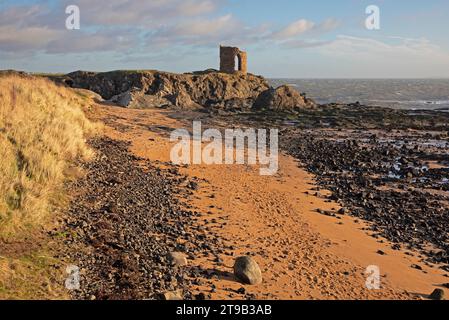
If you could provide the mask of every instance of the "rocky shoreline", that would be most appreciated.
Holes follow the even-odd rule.
[[[72,297],[79,299],[204,299],[203,295],[195,297],[190,290],[193,284],[200,278],[207,276],[206,271],[185,264],[199,255],[217,255],[217,244],[221,242],[208,228],[195,223],[195,218],[199,213],[188,209],[186,204],[180,202],[179,195],[188,196],[196,187],[196,183],[179,174],[175,167],[165,170],[157,169],[149,161],[138,158],[129,152],[127,143],[106,138],[101,138],[90,141],[90,145],[97,151],[96,161],[82,164],[87,176],[68,187],[75,195],[65,219],[65,252],[61,253],[64,259],[80,269],[81,289],[72,291]],[[220,250],[226,249],[220,246]]]
[[[308,171],[316,175],[319,187],[316,191],[318,195],[321,188],[329,190],[333,193],[328,199],[339,202],[344,209],[327,212],[318,212],[335,218],[346,214],[372,222],[370,229],[375,237],[383,237],[392,242],[392,249],[399,250],[402,246],[409,250],[423,253],[423,264],[436,263],[443,269],[449,272],[449,227],[447,223],[449,203],[449,157],[447,151],[449,147],[449,140],[446,133],[404,132],[367,131],[355,130],[285,130],[283,142],[284,149],[303,163]]]
[[[293,115],[280,112],[252,113],[241,115],[211,118],[212,127],[217,123],[239,123],[242,127],[275,128],[280,129],[280,148],[300,161],[301,165],[316,177],[319,187],[314,193],[320,197],[320,190],[329,190],[333,193],[328,200],[337,202],[344,208],[340,210],[316,212],[338,219],[342,215],[348,215],[368,221],[372,226],[367,231],[377,238],[387,238],[394,250],[407,249],[412,256],[417,252],[423,265],[440,268],[449,273],[449,227],[447,223],[449,215],[449,114],[440,111],[420,110],[398,110],[355,103],[351,104],[338,104],[318,105],[313,110],[303,109]],[[420,265],[411,266],[420,270]]]

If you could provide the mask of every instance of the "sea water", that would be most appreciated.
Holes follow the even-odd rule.
[[[398,109],[421,110],[423,109],[449,111],[449,79],[270,79],[270,84],[275,87],[285,84],[289,84],[301,92],[305,92],[307,96],[313,99],[319,103],[330,103],[334,102],[345,103],[353,103],[357,101],[363,104],[377,106],[389,107]]]

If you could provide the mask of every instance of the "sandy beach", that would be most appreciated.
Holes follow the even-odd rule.
[[[435,266],[424,266],[422,271],[410,267],[420,263],[419,253],[391,249],[391,243],[385,239],[371,237],[367,222],[347,215],[336,218],[318,214],[317,210],[338,211],[340,207],[336,202],[327,200],[328,191],[317,186],[313,175],[304,170],[303,165],[284,152],[280,157],[278,175],[265,177],[259,175],[257,166],[239,165],[192,165],[179,168],[179,173],[199,182],[190,195],[182,196],[182,201],[193,211],[201,213],[193,219],[209,236],[219,239],[211,253],[200,253],[188,261],[188,267],[201,270],[200,276],[195,278],[190,289],[193,295],[201,293],[212,299],[417,299],[424,298],[440,284],[447,282],[447,273]],[[96,105],[90,113],[91,119],[105,123],[105,134],[111,139],[130,142],[130,151],[137,156],[151,161],[163,170],[170,170],[170,150],[173,144],[167,137],[167,128],[189,127],[189,121],[173,119],[171,111],[157,110],[131,110],[110,106]],[[235,256],[252,255],[260,265],[264,280],[262,284],[254,286],[244,286],[233,277],[232,267]],[[371,265],[379,266],[381,273],[381,288],[377,290],[367,290],[365,269]]]

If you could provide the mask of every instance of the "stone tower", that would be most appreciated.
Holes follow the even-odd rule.
[[[247,53],[243,51],[236,47],[230,47],[220,46],[220,70],[221,72],[233,74],[234,73],[238,73],[247,74]],[[238,62],[236,67],[236,56]]]

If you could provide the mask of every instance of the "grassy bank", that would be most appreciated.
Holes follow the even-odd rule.
[[[0,298],[28,298],[28,293],[34,292],[34,297],[44,297],[46,292],[50,291],[47,277],[50,273],[47,267],[53,263],[44,231],[51,227],[56,220],[56,213],[61,207],[65,200],[63,189],[63,184],[73,170],[73,164],[76,159],[88,159],[94,155],[88,147],[85,139],[97,129],[85,116],[83,110],[89,105],[89,100],[69,89],[60,87],[49,81],[41,78],[10,74],[0,76],[0,263]],[[42,290],[41,294],[35,290]]]

